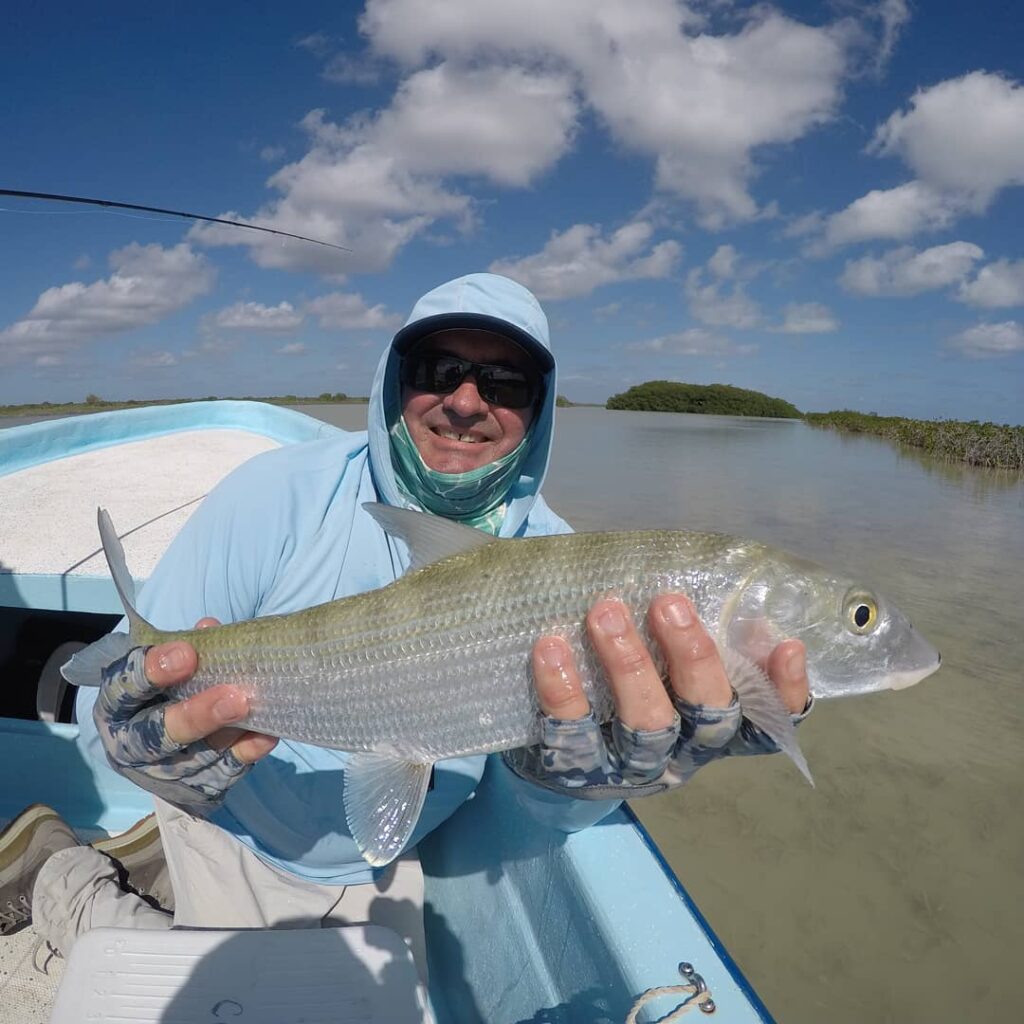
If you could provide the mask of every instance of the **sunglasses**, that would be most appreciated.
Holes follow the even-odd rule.
[[[479,393],[486,402],[512,409],[526,408],[534,404],[540,394],[542,381],[538,373],[505,365],[478,363],[445,352],[413,350],[402,358],[402,380],[404,384],[418,391],[440,394],[452,394],[471,373]]]

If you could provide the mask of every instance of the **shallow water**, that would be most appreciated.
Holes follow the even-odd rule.
[[[941,464],[874,438],[842,436],[796,422],[575,409],[561,410],[545,496],[578,529],[650,526],[717,530],[767,540],[871,581],[895,600],[944,655],[941,672],[910,690],[821,704],[800,732],[817,785],[812,790],[782,757],[724,762],[705,768],[686,789],[635,803],[635,809],[721,938],[779,1021],[797,1024],[1021,1019],[1015,972],[1024,942],[1024,819],[1020,786],[1024,777],[1024,639],[1024,481],[1006,474]],[[363,427],[366,407],[307,408],[350,429]]]
[[[811,790],[784,758],[727,761],[708,766],[682,791],[636,802],[635,809],[729,950],[780,1022],[798,1024],[1021,1019],[1015,972],[1024,941],[1024,818],[1020,785],[1024,776],[1024,629],[1024,480],[995,472],[939,464],[880,440],[815,430],[799,422],[573,409],[562,410],[545,494],[550,504],[579,529],[658,526],[718,530],[767,540],[871,581],[900,605],[944,655],[940,672],[913,689],[821,704],[800,731],[817,787]],[[367,407],[311,405],[301,410],[349,429],[363,429]]]
[[[635,803],[635,810],[777,1019],[792,1024],[1020,1019],[1015,972],[1024,940],[1024,821],[1022,817],[1024,666],[1024,481],[996,473],[941,465],[873,438],[847,437],[789,422],[572,409],[560,411],[558,438],[545,495],[578,528],[648,525],[720,530],[770,541],[872,581],[899,604],[943,654],[942,670],[915,689],[821,704],[800,732],[817,785],[812,790],[781,757],[710,765],[685,790]]]

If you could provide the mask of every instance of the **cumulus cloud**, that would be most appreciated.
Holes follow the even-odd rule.
[[[916,91],[907,110],[894,112],[877,130],[869,150],[880,155],[898,155],[920,179],[941,190],[964,196],[975,210],[983,210],[1003,187],[1024,184],[1024,87],[1000,75],[977,71]]]
[[[727,287],[726,282],[734,279],[738,272],[738,254],[732,245],[719,246],[704,268],[695,268],[687,274],[684,289],[690,313],[704,324],[747,329],[757,326],[762,320],[761,308],[758,303],[747,295],[743,281],[735,281]]]
[[[1002,259],[981,268],[974,280],[962,283],[956,297],[961,301],[973,306],[984,308],[1003,308],[1024,305],[1024,260],[1012,261]]]
[[[227,330],[240,330],[271,333],[286,333],[299,327],[303,323],[304,315],[285,300],[274,306],[269,306],[256,302],[238,302],[219,311],[211,317],[209,322],[217,328]]]
[[[1024,183],[1024,86],[999,74],[977,71],[916,91],[907,109],[894,112],[876,131],[867,151],[876,156],[898,156],[915,175],[914,179],[892,189],[870,191],[843,210],[821,220],[823,231],[816,250],[877,238],[904,240],[920,233],[941,230],[966,213],[983,213],[1003,189]]]
[[[632,221],[605,237],[599,225],[577,224],[562,232],[555,232],[540,252],[518,259],[494,261],[489,268],[492,272],[510,277],[529,288],[541,299],[562,299],[585,295],[599,287],[619,281],[667,277],[674,267],[682,250],[676,241],[668,240],[652,245],[653,226],[645,221]]]
[[[359,293],[348,293],[334,292],[316,298],[306,303],[304,307],[305,311],[319,319],[320,327],[328,329],[354,329],[358,328],[371,329],[394,329],[401,325],[403,319],[400,315],[388,312],[385,306],[381,304],[369,307]]]
[[[248,219],[233,213],[226,216],[322,240],[351,250],[348,254],[303,242],[286,242],[217,225],[193,227],[192,236],[208,244],[247,245],[261,267],[308,268],[335,275],[384,269],[401,247],[441,219],[465,230],[473,223],[473,203],[468,194],[445,185],[445,177],[479,176],[502,185],[526,185],[555,162],[570,145],[577,112],[571,83],[563,73],[531,72],[519,67],[457,67],[444,63],[410,75],[400,86],[390,106],[373,116],[358,115],[339,125],[329,120],[323,110],[313,110],[301,122],[311,144],[303,158],[279,169],[267,183],[281,195]]]
[[[963,281],[972,271],[975,263],[984,257],[983,249],[971,243],[959,241],[919,251],[908,246],[893,249],[879,257],[870,256],[847,262],[839,283],[848,291],[865,296],[909,296],[949,286]]]
[[[944,193],[920,181],[912,181],[887,190],[873,190],[848,205],[845,209],[825,218],[822,242],[826,249],[874,239],[905,240],[923,232],[934,232],[949,227],[967,208],[965,199],[961,196]]]
[[[984,323],[976,325],[961,332],[949,340],[948,347],[971,358],[990,358],[1001,357],[1024,351],[1024,325],[1012,320],[999,323]]]
[[[114,271],[108,278],[90,283],[74,282],[46,289],[24,317],[0,331],[0,360],[11,361],[63,352],[97,339],[159,322],[211,289],[215,273],[202,256],[183,243],[170,248],[133,243],[110,254],[109,261]]]
[[[370,0],[360,26],[377,52],[413,66],[434,57],[470,62],[484,55],[534,65],[559,67],[574,75],[582,98],[621,145],[654,159],[656,181],[662,189],[695,201],[708,222],[751,219],[759,212],[747,186],[755,171],[752,154],[757,147],[792,141],[834,116],[851,41],[844,26],[811,28],[768,8],[751,8],[738,31],[714,33],[704,15],[672,0],[652,0],[639,6],[631,0],[564,0],[558,4],[529,0],[516,4],[459,0],[425,6],[413,0]]]
[[[778,333],[801,334],[818,334],[831,333],[839,329],[839,322],[830,309],[822,304],[810,302],[811,303],[790,303],[783,309],[783,323],[773,330]]]
[[[277,350],[278,354],[287,355],[304,355],[307,350],[307,346],[301,342],[293,342],[284,345]]]
[[[751,354],[757,350],[757,346],[749,344],[738,345],[727,337],[703,328],[695,327],[644,341],[632,343],[625,347],[629,350],[657,354],[703,357],[709,356],[742,355]]]
[[[850,17],[825,26],[803,24],[766,5],[732,8],[720,19],[679,0],[523,0],[515,5],[495,0],[452,0],[424,5],[420,0],[369,0],[359,25],[369,47],[366,55],[337,54],[327,62],[325,77],[350,82],[368,81],[385,62],[399,65],[404,76],[386,107],[333,123],[325,112],[311,112],[302,123],[310,136],[307,153],[268,179],[277,196],[253,214],[250,221],[350,248],[349,256],[300,242],[286,242],[211,225],[196,226],[193,236],[207,244],[247,246],[262,266],[316,270],[332,276],[384,269],[402,247],[437,224],[468,230],[478,209],[469,189],[482,181],[517,189],[535,182],[572,148],[582,115],[624,150],[650,160],[656,187],[665,195],[694,202],[702,224],[713,227],[771,214],[750,193],[763,150],[792,142],[835,117],[857,48],[875,34],[884,61],[905,17],[904,0],[885,0],[861,11],[859,30]],[[318,31],[295,42],[324,61],[336,52],[335,41]]]

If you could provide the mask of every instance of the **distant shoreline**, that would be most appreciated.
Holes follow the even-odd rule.
[[[1004,469],[1024,473],[1024,427],[956,420],[920,420],[839,410],[829,412],[796,414],[810,426],[853,434],[868,434],[918,449],[937,458],[983,468]],[[368,397],[338,394],[311,396],[248,396],[241,398],[166,399],[59,403],[28,403],[20,405],[0,405],[0,417],[66,416],[134,408],[219,400],[250,401],[289,406],[314,404],[335,405],[368,403]],[[578,403],[559,396],[558,406],[562,408],[608,408],[598,403]],[[695,414],[720,414],[694,410]]]
[[[944,420],[917,420],[900,417],[888,417],[843,410],[824,413],[804,413],[804,420],[811,426],[857,434],[869,434],[918,449],[938,458],[964,463],[972,466],[1024,472],[1024,426],[1001,425],[987,422]]]

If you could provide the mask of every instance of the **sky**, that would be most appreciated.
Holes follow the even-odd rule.
[[[367,394],[379,354],[421,294],[449,278],[484,270],[511,276],[536,292],[549,316],[562,394],[577,402],[596,402],[651,378],[732,384],[786,399],[805,412],[845,408],[891,415],[1024,423],[1024,14],[1011,0],[745,3],[722,0],[369,0],[365,2],[101,4],[16,5],[6,16],[0,54],[0,187],[102,198],[231,218],[309,236],[348,251],[231,227],[0,197],[0,403],[201,396]]]

